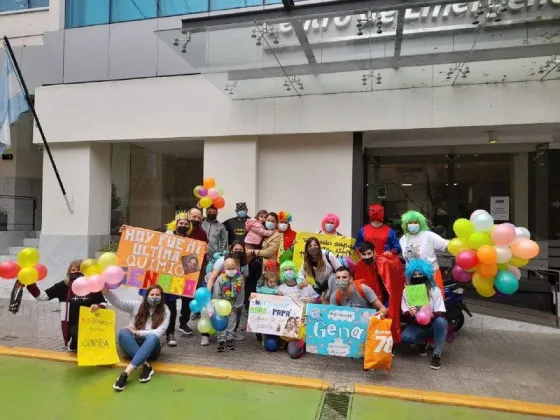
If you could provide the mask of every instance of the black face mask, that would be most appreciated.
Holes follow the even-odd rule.
[[[368,257],[370,258],[363,258],[362,261],[367,265],[372,265],[374,261],[374,258],[372,257]]]
[[[201,226],[201,222],[199,221],[191,221],[191,223],[193,226],[194,227],[199,227]]]
[[[217,215],[215,214],[210,214],[208,215],[207,216],[207,220],[213,222],[217,220]]]
[[[427,284],[427,278],[424,276],[420,276],[422,277],[413,277],[411,280],[411,285]]]
[[[310,248],[309,247],[308,252],[312,257],[316,257],[320,255],[321,251],[319,248]]]
[[[69,276],[70,281],[74,281],[83,275],[81,274],[83,273],[77,272],[73,273],[70,273]]]
[[[243,254],[243,251],[233,251],[231,254],[233,258],[238,259],[242,258]]]
[[[186,235],[188,230],[188,227],[186,226],[178,226],[176,230],[176,232],[180,235]]]

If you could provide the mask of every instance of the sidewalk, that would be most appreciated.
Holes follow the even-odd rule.
[[[477,316],[468,320],[454,342],[446,346],[442,360],[444,366],[438,372],[429,368],[429,357],[419,357],[412,350],[405,347],[397,353],[392,372],[363,372],[361,361],[343,358],[319,356],[308,354],[297,360],[292,360],[285,352],[267,353],[252,334],[245,334],[246,340],[237,343],[236,350],[217,354],[215,341],[208,347],[201,347],[199,334],[191,338],[178,337],[179,345],[175,348],[164,347],[161,362],[217,367],[323,379],[339,386],[352,386],[356,383],[371,384],[530,401],[554,404],[558,404],[560,392],[560,334],[558,330],[538,328],[536,333],[526,326],[516,328],[514,321],[490,322],[488,317]],[[58,303],[39,303],[32,301],[23,301],[18,314],[14,315],[8,312],[8,300],[0,298],[0,345],[11,347],[27,347],[63,351]],[[117,323],[119,328],[126,324],[127,316],[117,312]]]

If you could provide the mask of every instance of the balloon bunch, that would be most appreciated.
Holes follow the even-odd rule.
[[[75,295],[80,296],[85,296],[91,293],[95,293],[99,292],[105,288],[112,289],[118,288],[121,284],[124,274],[124,270],[118,265],[118,259],[116,253],[108,252],[101,255],[97,261],[94,259],[87,259],[82,262],[80,266],[80,272],[84,275],[76,279],[72,284],[72,290]]]
[[[427,325],[431,322],[432,318],[432,314],[433,314],[431,306],[427,305],[421,308],[416,314],[416,322],[421,325]]]
[[[518,290],[521,273],[519,268],[527,265],[529,260],[539,254],[539,245],[530,239],[530,232],[525,228],[516,226],[510,223],[495,225],[492,217],[486,210],[477,210],[471,214],[470,220],[464,219],[459,219],[454,222],[453,228],[457,238],[452,239],[448,245],[448,249],[456,258],[456,264],[452,270],[453,277],[459,282],[466,283],[472,280],[472,284],[480,295],[484,297],[492,297],[498,292],[505,295],[513,294]]]
[[[223,197],[224,193],[224,189],[221,187],[217,187],[215,179],[211,177],[206,177],[203,182],[203,185],[196,186],[193,191],[195,197],[199,199],[198,206],[201,208],[207,208],[211,206],[215,207],[217,209],[222,209],[225,205],[225,201]]]
[[[232,306],[229,301],[222,299],[217,299],[211,300],[211,293],[207,288],[203,287],[196,290],[194,298],[189,305],[190,308],[193,313],[201,313],[201,318],[197,324],[198,332],[212,334],[218,331],[222,331],[227,328],[228,320],[228,316],[232,310]]]
[[[24,248],[17,254],[17,263],[14,261],[7,261],[1,264],[0,265],[0,277],[8,280],[17,278],[22,285],[30,285],[42,280],[47,276],[48,272],[47,268],[43,265],[39,263],[40,256],[38,251],[33,248]]]

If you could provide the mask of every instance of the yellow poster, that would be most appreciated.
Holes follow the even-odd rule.
[[[309,237],[316,237],[319,241],[320,245],[323,250],[328,250],[339,257],[348,256],[354,261],[358,261],[358,256],[354,249],[355,239],[350,237],[304,232],[299,232],[296,237],[296,240],[294,248],[293,262],[297,270],[299,270],[303,264],[305,243]]]
[[[100,309],[92,313],[90,307],[80,307],[78,337],[78,347],[77,354],[78,366],[91,366],[110,365],[118,363],[120,360],[117,352],[115,336],[115,314],[114,310]]]

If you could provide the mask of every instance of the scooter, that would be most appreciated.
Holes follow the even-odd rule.
[[[471,317],[473,316],[463,301],[464,297],[464,290],[459,283],[453,282],[446,284],[444,282],[445,299],[444,301],[446,309],[446,315],[450,330],[456,332],[460,330],[464,324],[464,311]]]

